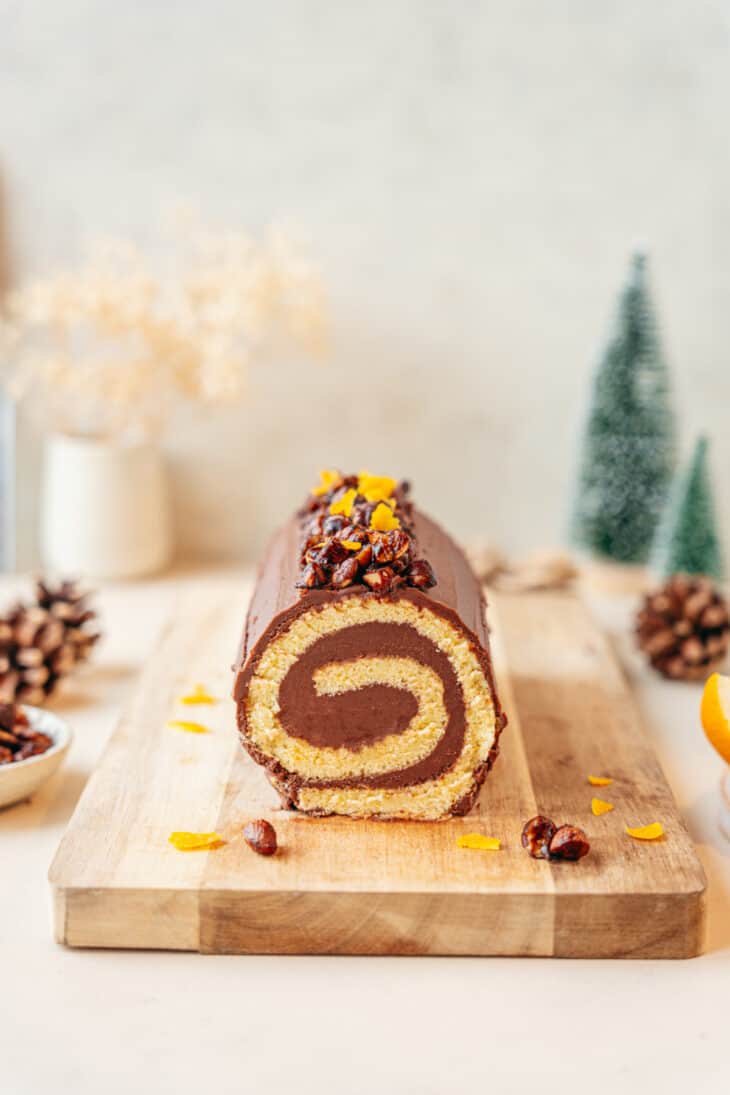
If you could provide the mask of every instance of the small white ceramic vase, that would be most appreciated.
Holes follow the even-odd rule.
[[[162,569],[169,561],[171,544],[166,476],[161,454],[154,446],[125,446],[91,438],[55,435],[46,441],[41,524],[41,550],[44,566],[51,571],[66,575],[96,578],[126,578],[145,575]]]

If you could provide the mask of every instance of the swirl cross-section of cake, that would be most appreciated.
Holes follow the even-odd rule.
[[[497,697],[491,663],[483,593],[462,551],[436,524],[412,507],[408,485],[384,476],[346,476],[326,470],[303,507],[276,536],[267,553],[254,588],[235,672],[234,696],[241,739],[249,754],[262,766],[287,807],[316,815],[433,820],[469,812],[496,757],[499,735],[506,722]]]

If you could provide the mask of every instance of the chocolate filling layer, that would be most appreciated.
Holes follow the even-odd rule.
[[[465,714],[462,690],[449,658],[430,641],[409,625],[374,622],[343,629],[318,639],[288,672],[279,689],[280,720],[287,733],[319,747],[346,747],[354,751],[389,735],[402,733],[418,710],[417,700],[408,691],[379,684],[331,696],[317,695],[312,678],[316,670],[333,662],[347,662],[363,656],[407,657],[433,668],[442,681],[448,720],[444,733],[432,753],[412,766],[377,776],[321,781],[302,781],[305,786],[328,787],[361,786],[393,788],[423,782],[443,773],[457,761],[463,747],[465,731]]]

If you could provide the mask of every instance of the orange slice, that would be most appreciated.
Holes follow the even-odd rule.
[[[598,798],[594,797],[591,802],[591,809],[594,816],[600,816],[613,810],[615,808],[612,804]]]
[[[366,472],[361,472],[358,481],[358,492],[364,496],[368,502],[385,502],[390,499],[397,484],[396,480],[392,477],[372,475]]]
[[[499,838],[488,837],[482,834],[476,833],[468,833],[457,838],[457,844],[460,848],[464,848],[480,850],[499,850],[501,846]]]
[[[707,738],[721,757],[730,765],[730,677],[715,672],[706,681],[701,701],[700,714],[702,725]]]
[[[210,733],[209,728],[200,723],[186,720],[169,720],[166,725],[171,728],[181,730],[189,733],[200,734]]]
[[[398,518],[394,516],[391,507],[384,502],[379,502],[371,516],[370,521],[370,528],[375,530],[384,532],[399,528],[401,523]]]
[[[312,489],[311,493],[316,496],[322,496],[328,493],[336,487],[340,482],[342,478],[340,472],[335,469],[324,469],[320,471],[320,483]]]
[[[650,841],[658,839],[662,837],[665,832],[661,823],[656,822],[648,825],[634,828],[626,827],[626,833],[634,838],[639,840]]]
[[[196,705],[207,704],[211,705],[217,702],[215,698],[207,690],[203,684],[196,684],[190,693],[180,697],[180,702],[185,705]]]
[[[348,518],[351,516],[352,511],[357,492],[354,488],[350,488],[339,499],[331,503],[329,510],[330,515],[342,515]]]
[[[169,841],[176,849],[183,851],[190,851],[212,849],[216,848],[226,843],[217,832],[200,833],[183,831],[175,831],[170,834]]]
[[[587,777],[590,785],[595,786],[606,786],[610,785],[614,780],[610,777],[602,777],[590,775]]]

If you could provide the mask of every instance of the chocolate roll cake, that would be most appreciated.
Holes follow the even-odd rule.
[[[318,815],[338,814],[356,817],[435,819],[469,811],[496,756],[499,735],[506,721],[497,696],[491,667],[483,592],[462,551],[437,525],[411,506],[407,484],[367,474],[346,477],[325,471],[302,509],[276,536],[266,556],[253,593],[235,674],[234,695],[242,744],[264,768],[287,807]]]

